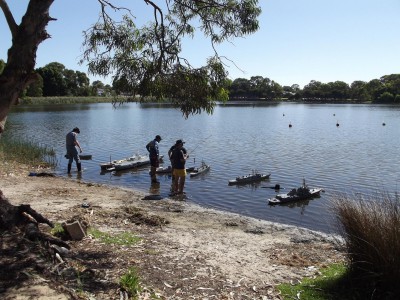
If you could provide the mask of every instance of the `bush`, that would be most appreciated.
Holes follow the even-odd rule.
[[[377,295],[383,295],[387,299],[394,299],[400,296],[400,287],[398,283],[400,276],[400,204],[398,195],[392,196],[385,194],[368,199],[359,198],[357,199],[351,199],[345,196],[339,197],[333,201],[333,210],[337,219],[337,226],[345,241],[345,245],[349,261],[349,273],[351,278],[368,289],[375,300]]]

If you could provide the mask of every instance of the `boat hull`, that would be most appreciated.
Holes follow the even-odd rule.
[[[309,190],[309,194],[305,196],[301,196],[295,195],[292,196],[287,194],[279,194],[275,196],[275,197],[268,200],[268,203],[272,205],[276,204],[280,204],[298,201],[310,199],[320,196],[320,193],[324,190],[321,188],[314,188]]]

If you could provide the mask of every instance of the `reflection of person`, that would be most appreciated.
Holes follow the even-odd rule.
[[[185,182],[186,174],[185,164],[188,157],[188,156],[185,152],[184,154],[183,146],[184,142],[182,140],[178,140],[172,153],[173,169],[174,183],[173,194],[182,194],[183,192]]]
[[[159,142],[163,139],[161,139],[160,135],[156,135],[155,139],[149,142],[146,146],[146,148],[149,153],[150,162],[151,166],[151,172],[150,170],[151,179],[152,183],[158,183],[157,179],[156,178],[156,170],[159,166]]]
[[[68,174],[70,174],[73,160],[75,160],[77,166],[78,172],[81,172],[81,164],[79,156],[76,147],[78,147],[80,151],[80,153],[82,153],[82,149],[77,139],[77,134],[81,133],[80,132],[79,128],[75,127],[73,130],[66,135],[66,147],[67,153],[65,157],[69,159],[68,166]]]

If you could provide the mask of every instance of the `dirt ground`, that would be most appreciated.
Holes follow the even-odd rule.
[[[18,231],[2,232],[0,238],[1,248],[0,299],[127,299],[131,297],[119,286],[120,277],[135,266],[140,278],[141,290],[136,299],[151,299],[155,295],[160,299],[283,299],[274,287],[281,283],[296,283],[306,277],[317,276],[323,266],[345,260],[336,238],[308,230],[249,218],[204,208],[176,199],[146,200],[143,194],[137,191],[83,182],[75,177],[69,178],[42,176],[28,176],[33,170],[23,166],[11,167],[0,162],[0,189],[13,205],[27,204],[53,222],[58,223],[73,219],[113,235],[124,232],[133,232],[141,241],[131,246],[106,244],[90,235],[79,241],[67,241],[71,248],[69,252],[57,258],[49,245],[43,246],[23,240]],[[43,232],[50,232],[48,225],[40,225]]]

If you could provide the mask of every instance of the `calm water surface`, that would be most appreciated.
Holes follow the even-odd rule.
[[[16,136],[21,136],[55,148],[59,162],[56,172],[66,177],[65,134],[77,125],[82,130],[78,138],[86,154],[93,154],[93,161],[82,161],[85,170],[81,180],[127,187],[165,196],[169,193],[171,178],[165,175],[159,176],[160,188],[151,188],[148,167],[123,172],[101,174],[99,164],[114,159],[120,159],[136,154],[146,154],[145,145],[157,134],[161,135],[160,151],[164,156],[177,139],[182,138],[186,141],[185,145],[190,155],[187,166],[199,166],[203,160],[212,166],[210,172],[195,178],[187,178],[186,185],[187,200],[204,206],[237,213],[261,219],[300,226],[326,232],[335,232],[329,207],[331,199],[338,195],[373,195],[380,192],[395,193],[399,191],[400,106],[305,104],[251,104],[236,103],[216,107],[213,115],[201,114],[184,119],[179,111],[168,106],[133,103],[115,109],[109,104],[101,104],[19,107],[9,115],[7,130]],[[279,183],[284,189],[280,192],[285,192],[300,185],[304,177],[310,187],[322,187],[325,191],[320,198],[284,206],[269,206],[267,200],[275,195],[275,191],[269,188]],[[271,174],[270,180],[256,185],[228,186],[228,180],[254,171]]]

